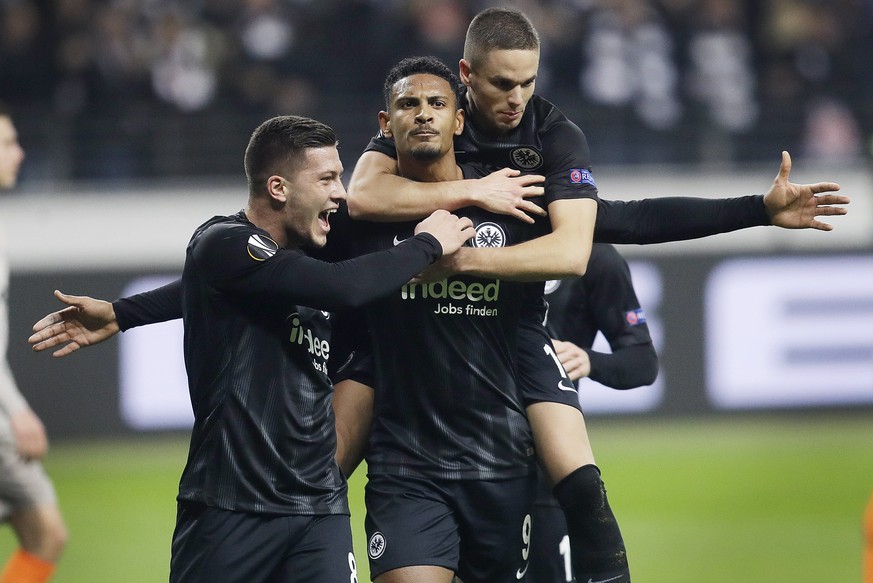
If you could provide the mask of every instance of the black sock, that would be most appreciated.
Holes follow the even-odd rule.
[[[570,542],[573,571],[578,583],[630,583],[630,575],[624,542],[617,522],[608,502],[604,485],[598,468],[593,464],[580,467],[559,482],[552,491],[565,514]]]

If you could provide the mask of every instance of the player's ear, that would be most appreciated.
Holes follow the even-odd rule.
[[[380,130],[383,136],[388,137],[392,137],[390,125],[390,118],[389,114],[385,111],[380,111],[378,115]]]
[[[285,203],[289,194],[289,186],[287,181],[283,177],[276,175],[271,175],[267,180],[267,192],[270,198],[278,202]]]
[[[464,85],[469,85],[470,76],[471,72],[471,67],[469,62],[465,59],[461,59],[459,62],[459,77]]]
[[[456,113],[456,126],[454,131],[454,135],[459,136],[463,131],[465,120],[465,115],[463,109],[458,109]]]

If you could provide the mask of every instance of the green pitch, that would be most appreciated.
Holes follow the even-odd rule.
[[[634,580],[643,583],[725,583],[738,581],[801,582],[835,581],[852,583],[860,581],[861,515],[873,488],[873,412],[860,414],[735,417],[692,421],[591,418],[588,423],[593,445],[628,546]],[[167,579],[176,485],[186,457],[186,438],[162,436],[110,442],[55,442],[46,464],[56,484],[72,536],[53,583],[151,583]],[[363,529],[362,485],[365,478],[362,471],[352,481],[351,489],[360,581],[368,581]],[[0,557],[7,556],[15,544],[8,528],[0,530]]]

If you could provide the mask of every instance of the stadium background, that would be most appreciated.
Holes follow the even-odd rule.
[[[870,165],[873,133],[873,6],[869,1],[568,0],[512,3],[532,16],[545,44],[537,89],[581,125],[591,143],[595,177],[605,198],[676,195],[731,196],[765,191],[775,174],[783,148],[793,153],[795,182],[837,180],[853,198],[849,216],[833,220],[834,233],[790,233],[761,228],[695,242],[625,248],[663,363],[657,385],[618,395],[587,385],[589,425],[629,545],[636,578],[641,581],[857,581],[860,573],[860,515],[873,486],[873,182]],[[137,331],[59,362],[30,352],[24,341],[34,320],[57,307],[51,289],[110,298],[179,272],[188,235],[206,216],[237,211],[243,202],[242,152],[252,127],[270,115],[293,112],[320,118],[337,128],[347,175],[376,126],[383,74],[397,58],[432,53],[455,65],[470,16],[490,3],[453,0],[417,1],[202,0],[197,2],[0,0],[0,99],[12,106],[27,155],[18,190],[0,197],[0,214],[12,267],[10,360],[20,385],[47,426],[54,445],[46,464],[56,482],[73,537],[55,580],[61,583],[165,580],[175,487],[185,457],[185,397],[171,329]],[[0,537],[0,555],[13,548],[7,528]]]

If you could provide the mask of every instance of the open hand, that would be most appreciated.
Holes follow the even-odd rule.
[[[521,175],[519,170],[504,168],[471,182],[474,187],[473,196],[476,206],[494,213],[512,216],[530,224],[534,222],[533,216],[545,216],[547,211],[527,198],[543,195],[545,177],[540,175]]]
[[[848,196],[833,194],[840,189],[839,184],[831,182],[822,182],[811,184],[797,184],[789,182],[789,175],[791,168],[791,159],[788,151],[783,151],[780,170],[771,187],[764,197],[764,203],[772,224],[787,229],[802,229],[809,228],[826,231],[832,230],[834,226],[817,220],[816,216],[834,216],[847,214],[847,208],[832,205],[848,205],[851,200]]]
[[[38,352],[61,345],[65,345],[53,353],[53,357],[63,357],[83,347],[99,343],[115,335],[119,330],[115,313],[111,303],[85,296],[66,295],[55,289],[54,296],[70,307],[48,314],[33,325],[34,334],[27,339],[34,351]]]

